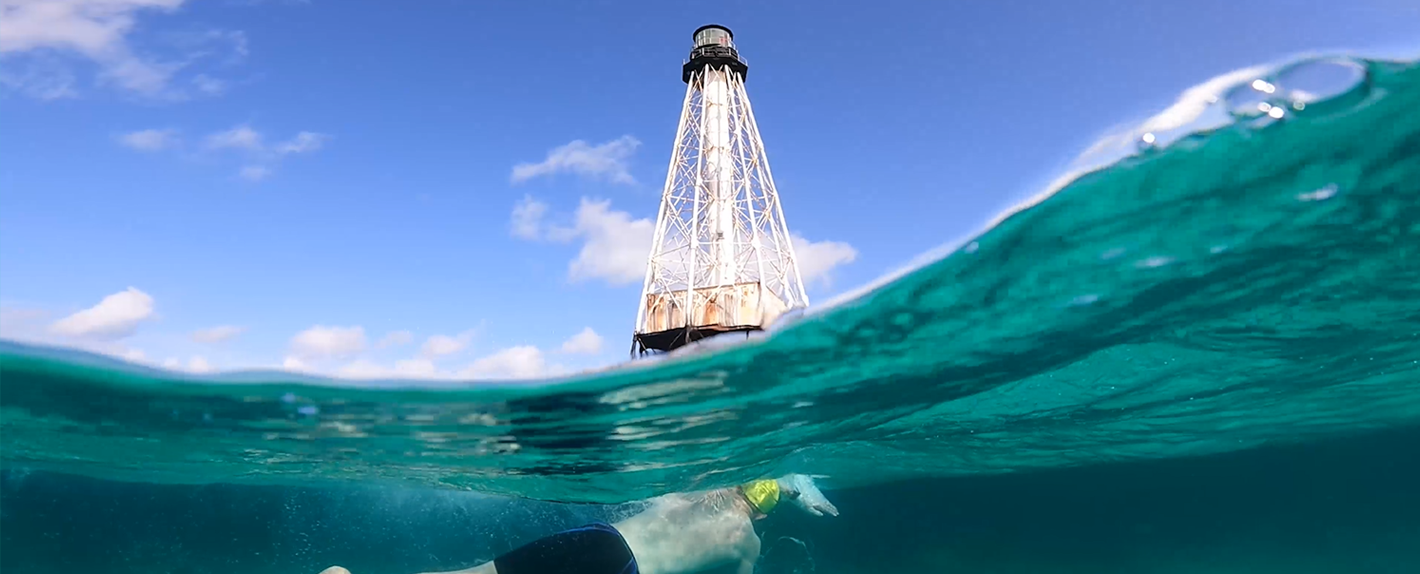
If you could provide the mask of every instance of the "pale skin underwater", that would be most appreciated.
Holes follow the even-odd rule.
[[[766,517],[752,506],[739,489],[733,487],[708,491],[670,494],[649,500],[647,508],[634,516],[613,524],[629,546],[642,574],[706,574],[714,572],[752,574],[761,549],[761,541],[753,527],[754,521]],[[779,487],[781,505],[787,504],[815,516],[838,516],[838,510],[820,491],[808,475],[790,474],[775,480]],[[457,571],[426,574],[497,574],[493,560],[480,565]],[[333,565],[319,574],[351,574],[349,570]]]

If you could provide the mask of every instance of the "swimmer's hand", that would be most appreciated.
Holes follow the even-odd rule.
[[[815,502],[807,502],[800,507],[813,516],[822,516],[827,515],[836,517],[839,513],[836,507],[826,499]]]
[[[838,516],[838,510],[819,489],[814,482],[813,478],[802,474],[791,474],[778,480],[782,493],[793,505],[814,516]]]

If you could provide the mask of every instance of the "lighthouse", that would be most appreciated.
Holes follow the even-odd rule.
[[[748,68],[735,46],[732,32],[724,26],[708,25],[695,30],[689,59],[682,65],[682,79],[687,86],[666,177],[633,336],[632,353],[666,352],[707,337],[729,333],[747,333],[763,329],[784,313],[809,304],[761,136],[744,86]]]

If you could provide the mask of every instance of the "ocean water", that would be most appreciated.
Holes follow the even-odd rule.
[[[1172,108],[1123,140],[1131,152],[1057,186],[931,262],[844,301],[794,318],[767,336],[564,380],[489,384],[452,381],[340,381],[273,371],[197,376],[148,368],[103,357],[9,342],[0,344],[0,564],[4,572],[310,572],[340,562],[361,573],[463,568],[539,535],[592,518],[625,515],[647,497],[791,472],[814,473],[844,514],[834,520],[778,515],[765,522],[763,572],[1420,572],[1420,188],[1420,63],[1313,56],[1236,76],[1214,101]],[[1189,109],[1196,121],[1184,127],[1171,118]]]

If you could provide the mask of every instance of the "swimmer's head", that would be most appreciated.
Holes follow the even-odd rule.
[[[779,498],[787,501],[791,504],[814,516],[822,516],[826,514],[832,516],[838,516],[838,510],[817,487],[812,477],[800,474],[791,474],[780,478],[775,481],[779,488]]]
[[[781,489],[779,483],[774,480],[756,480],[739,487],[745,498],[759,514],[768,515],[777,505],[780,499]]]

